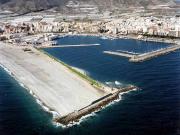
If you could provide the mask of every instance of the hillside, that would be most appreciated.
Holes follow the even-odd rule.
[[[156,6],[159,5],[170,5],[170,6],[174,5],[174,0],[0,0],[0,8],[4,10],[10,10],[19,13],[24,13],[34,11],[44,10],[53,8],[54,9],[59,11],[68,12],[78,13],[79,12],[93,12],[95,13],[110,10],[114,10],[123,9],[127,10],[131,8],[143,8],[147,9],[150,7]]]

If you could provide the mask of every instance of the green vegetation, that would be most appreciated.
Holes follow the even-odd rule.
[[[48,53],[41,49],[37,49],[48,56],[56,61],[60,63],[66,67],[72,72],[76,74],[82,78],[86,80],[93,86],[99,89],[103,88],[102,87],[102,85],[100,83],[86,75],[82,73],[81,73],[78,71],[72,68],[72,67],[58,59]]]

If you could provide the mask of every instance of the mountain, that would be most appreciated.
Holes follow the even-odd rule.
[[[19,13],[25,13],[33,11],[37,11],[49,9],[53,8],[53,9],[64,12],[80,13],[81,12],[93,12],[95,13],[110,10],[108,11],[116,9],[117,10],[127,10],[131,8],[143,8],[147,9],[150,7],[156,6],[159,5],[167,5],[171,6],[175,4],[175,0],[0,0],[0,8],[3,9],[13,11]]]

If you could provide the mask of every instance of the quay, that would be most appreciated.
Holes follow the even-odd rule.
[[[129,58],[129,61],[132,62],[140,62],[148,60],[152,58],[157,57],[161,55],[163,55],[177,50],[180,49],[180,45],[175,45],[165,48],[150,52],[141,54],[136,54],[120,51],[122,52],[107,51],[102,52],[106,54],[120,56]]]
[[[46,45],[48,46],[44,45],[37,47],[38,48],[62,48],[75,47],[83,47],[96,46],[100,46],[100,44],[81,44],[77,45]]]

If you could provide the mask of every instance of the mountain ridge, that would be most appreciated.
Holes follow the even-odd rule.
[[[53,8],[58,11],[70,12],[74,12],[74,13],[78,12],[82,12],[86,10],[87,13],[90,10],[95,12],[96,13],[100,11],[112,10],[116,9],[120,9],[139,8],[145,8],[145,9],[151,6],[162,5],[167,5],[172,6],[176,3],[175,2],[174,0],[0,0],[0,9],[14,11],[12,12],[23,13],[30,12],[34,11],[45,10]]]

